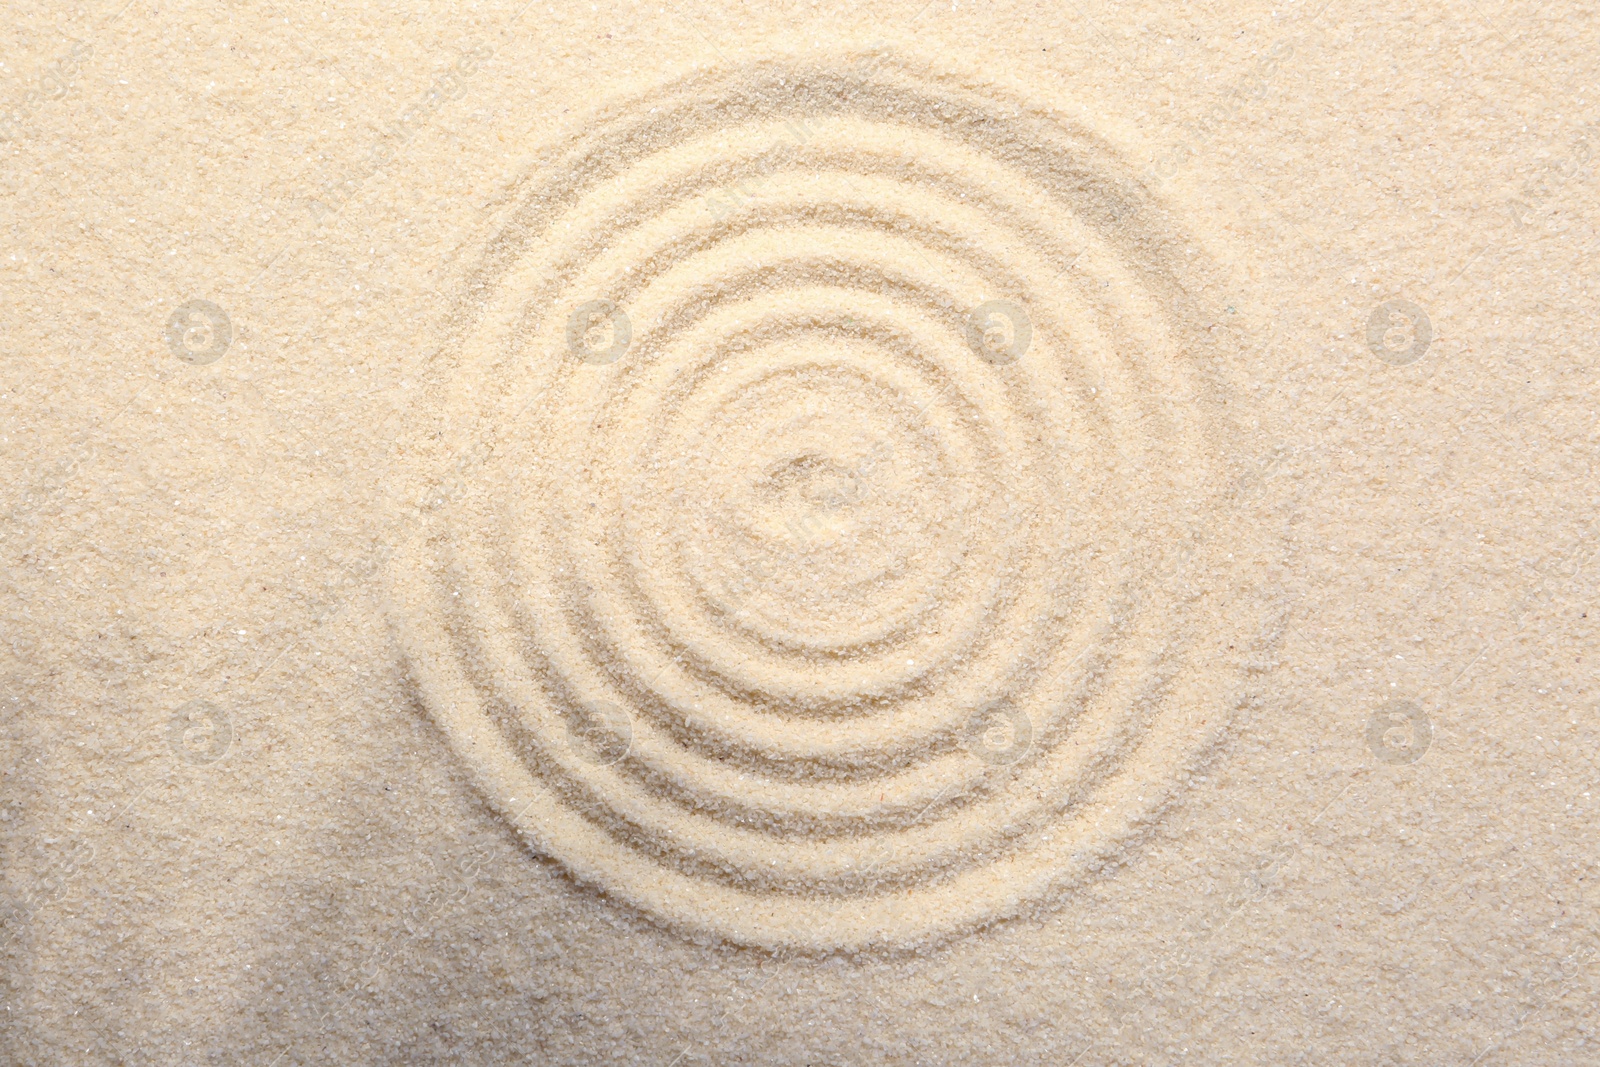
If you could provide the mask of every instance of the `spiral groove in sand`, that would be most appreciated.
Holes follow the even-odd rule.
[[[1093,132],[893,66],[807,66],[790,61],[689,80],[608,122],[511,204],[462,305],[458,343],[441,356],[431,393],[445,438],[493,440],[493,456],[441,516],[432,539],[395,568],[393,616],[426,704],[502,813],[574,874],[670,922],[747,943],[818,950],[907,943],[1015,913],[1100,868],[1161,805],[1228,714],[1243,622],[1221,576],[1204,588],[1180,578],[1179,555],[1221,558],[1230,513],[1219,398],[1203,364],[1214,356],[1196,300],[1196,252]]]

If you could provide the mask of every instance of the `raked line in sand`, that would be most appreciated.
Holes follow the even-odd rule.
[[[492,452],[419,545],[393,561],[389,609],[422,700],[498,809],[540,850],[583,880],[682,930],[770,948],[817,952],[915,944],[1041,907],[1120,858],[1220,737],[1240,700],[1262,613],[1249,564],[1260,533],[1242,512],[1221,376],[1232,356],[1207,302],[1216,269],[1101,135],[1025,103],[870,56],[830,63],[770,62],[693,78],[611,110],[577,146],[514,191],[454,309],[454,340],[433,359],[416,435],[460,447],[492,441]]]

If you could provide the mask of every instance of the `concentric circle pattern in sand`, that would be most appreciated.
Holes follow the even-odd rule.
[[[1100,136],[1028,106],[872,59],[828,64],[767,63],[690,80],[622,109],[516,191],[457,310],[456,342],[438,356],[425,402],[435,437],[476,460],[448,494],[427,543],[395,567],[392,613],[424,702],[500,812],[574,875],[674,925],[748,944],[817,951],[915,943],[1045,904],[1117,858],[1181,784],[1238,701],[1242,638],[1256,632],[1226,560],[1247,541],[1228,468],[1223,396],[1209,369],[1224,360],[1203,304],[1205,258]]]

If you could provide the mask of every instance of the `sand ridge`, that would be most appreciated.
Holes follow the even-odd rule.
[[[669,923],[748,944],[813,951],[908,944],[1019,914],[1116,859],[1225,728],[1260,621],[1255,591],[1238,579],[1252,542],[1227,424],[1204,257],[1102,136],[991,92],[978,93],[876,54],[839,64],[772,61],[686,80],[626,110],[574,149],[553,183],[522,190],[462,300],[460,341],[439,355],[427,419],[492,438],[482,476],[446,507],[436,536],[396,560],[389,610],[423,701],[501,813],[571,872]]]

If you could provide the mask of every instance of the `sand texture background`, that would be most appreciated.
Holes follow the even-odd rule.
[[[20,1064],[604,1063],[691,1064],[1600,1063],[1600,879],[1596,850],[1596,357],[1596,23],[1593,8],[1444,6],[879,3],[759,8],[493,4],[434,9],[114,3],[14,8],[0,56],[0,346],[1,1061]]]

